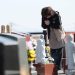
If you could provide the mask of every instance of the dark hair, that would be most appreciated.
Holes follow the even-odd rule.
[[[47,17],[45,16],[53,15],[54,14],[54,10],[50,7],[46,7],[42,8],[42,9],[41,13],[42,17]]]
[[[61,23],[62,25],[61,20],[61,18],[58,11],[53,10],[51,7],[45,7],[41,9],[43,10],[41,12],[42,18],[42,27],[45,29],[50,27],[53,28],[57,29],[61,29]],[[45,25],[44,21],[46,20],[49,20],[50,22],[50,24],[49,25]],[[47,16],[52,16],[49,18],[47,18]]]

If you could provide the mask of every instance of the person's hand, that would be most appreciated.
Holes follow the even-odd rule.
[[[49,25],[50,23],[50,21],[48,20],[46,20],[44,21],[46,25]]]

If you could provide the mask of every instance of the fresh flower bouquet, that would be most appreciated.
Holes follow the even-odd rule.
[[[35,61],[36,56],[35,51],[36,50],[29,50],[27,51],[28,57],[28,61],[31,62]]]

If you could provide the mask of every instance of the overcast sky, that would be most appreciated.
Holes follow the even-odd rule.
[[[35,31],[33,32],[39,31],[37,32],[42,31],[41,24],[41,9],[46,6],[51,6],[54,10],[59,11],[62,19],[62,26],[64,27],[65,31],[66,31],[70,30],[69,31],[73,30],[74,32],[75,26],[75,7],[74,9],[75,5],[75,0],[0,0],[0,25],[4,24],[4,25],[8,24],[12,24],[12,27],[14,31],[25,32],[31,32]]]

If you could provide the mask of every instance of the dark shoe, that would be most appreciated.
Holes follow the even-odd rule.
[[[60,66],[57,66],[57,70],[61,70]]]

